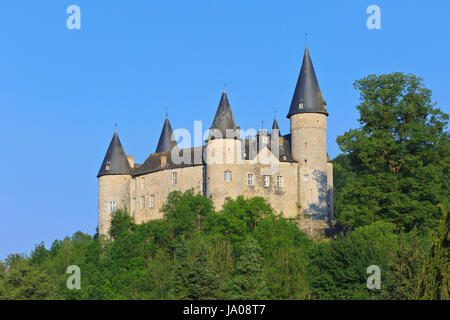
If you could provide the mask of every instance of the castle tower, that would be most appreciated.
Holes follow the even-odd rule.
[[[234,199],[242,193],[242,143],[239,137],[239,132],[240,128],[236,125],[226,93],[224,89],[207,141],[205,158],[206,164],[206,195],[212,200],[216,210],[220,210],[226,197],[230,197]]]
[[[118,209],[129,209],[130,200],[131,172],[130,164],[127,158],[122,146],[116,129],[98,174],[99,184],[99,189],[98,212],[99,216],[98,231],[99,235],[107,235],[110,228],[111,220],[111,216],[114,211]]]
[[[300,206],[300,214],[308,219],[319,220],[324,220],[330,217],[332,214],[329,208],[330,184],[328,180],[333,181],[327,177],[330,170],[327,160],[327,149],[326,145],[327,125],[327,119],[328,113],[319,86],[307,46],[306,46],[300,73],[291,104],[289,112],[287,116],[290,120],[291,138],[291,150],[293,158],[298,162],[298,176],[299,182],[298,202]]]

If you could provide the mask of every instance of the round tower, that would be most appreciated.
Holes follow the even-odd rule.
[[[110,144],[103,162],[98,174],[98,234],[107,236],[111,225],[111,218],[114,211],[118,209],[124,209],[129,211],[130,203],[131,173],[131,168],[122,146],[116,130]]]
[[[308,50],[306,47],[301,70],[288,115],[286,116],[290,119],[291,139],[291,149],[293,158],[298,162],[298,184],[299,188],[298,199],[300,214],[307,218],[315,220],[324,220],[329,218],[329,196],[327,157],[326,134],[327,136],[327,117],[326,104],[322,96]]]
[[[205,155],[205,161],[206,196],[212,200],[216,210],[221,210],[224,200],[228,197],[234,199],[242,193],[242,175],[241,173],[243,160],[242,143],[239,137],[239,129],[236,125],[226,93],[224,90],[207,140]]]

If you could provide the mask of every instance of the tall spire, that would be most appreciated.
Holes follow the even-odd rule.
[[[175,140],[172,140],[173,132],[173,131],[168,118],[167,112],[166,111],[166,116],[162,131],[159,140],[155,153],[165,152],[169,152],[177,145]]]
[[[323,113],[328,115],[326,108],[326,104],[322,96],[311,59],[309,53],[308,48],[306,45],[302,66],[289,111],[287,118],[290,118],[292,115],[302,113]]]
[[[98,174],[97,177],[108,175],[115,175],[130,174],[130,166],[128,160],[124,151],[117,133],[117,128],[116,126],[114,134],[106,154]]]
[[[225,138],[228,130],[234,130],[233,137],[237,137],[238,133],[237,132],[239,128],[236,125],[227,96],[225,91],[223,91],[221,98],[213,123],[211,127],[210,137],[214,137],[219,133],[213,133],[218,131],[221,133],[221,137]]]

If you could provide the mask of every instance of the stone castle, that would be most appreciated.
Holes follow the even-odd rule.
[[[98,174],[98,231],[100,235],[107,235],[110,226],[111,214],[118,208],[126,209],[135,219],[137,223],[162,218],[161,208],[170,192],[192,190],[211,199],[216,209],[220,210],[227,196],[234,199],[240,196],[248,197],[263,196],[278,213],[282,213],[284,217],[295,219],[301,229],[312,235],[323,234],[333,225],[333,166],[327,154],[327,106],[322,96],[309,53],[306,46],[300,73],[287,116],[290,121],[290,133],[282,136],[275,117],[271,131],[261,129],[255,135],[242,138],[240,129],[236,124],[225,90],[223,94],[204,146],[181,149],[176,143],[167,114],[155,153],[150,154],[143,164],[134,163],[134,157],[126,155],[120,141],[116,130]]]

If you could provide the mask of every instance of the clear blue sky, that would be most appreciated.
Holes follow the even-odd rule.
[[[219,101],[224,81],[237,124],[243,128],[259,128],[262,119],[270,125],[276,109],[282,133],[288,133],[289,123],[286,117],[300,68],[305,42],[305,32],[309,34],[308,44],[324,98],[328,104],[328,151],[333,159],[339,152],[335,137],[358,125],[355,107],[359,97],[352,84],[366,75],[399,71],[423,77],[428,88],[433,89],[433,98],[445,112],[449,112],[450,45],[448,17],[450,6],[449,0],[418,1],[404,0],[287,1],[259,0],[124,1],[76,0],[67,1],[1,0],[0,5],[0,127],[1,146],[0,221],[0,260],[10,253],[29,253],[40,240],[50,246],[52,242],[78,230],[93,234],[97,225],[97,174],[113,133],[115,123],[119,124],[119,134],[127,154],[132,154],[140,164],[155,148],[162,127],[166,105],[173,128],[193,129],[193,120],[202,120],[207,127],[211,124]],[[80,5],[82,15],[81,30],[68,30],[66,8],[72,4]],[[368,30],[366,8],[372,4],[380,5],[382,30]]]

